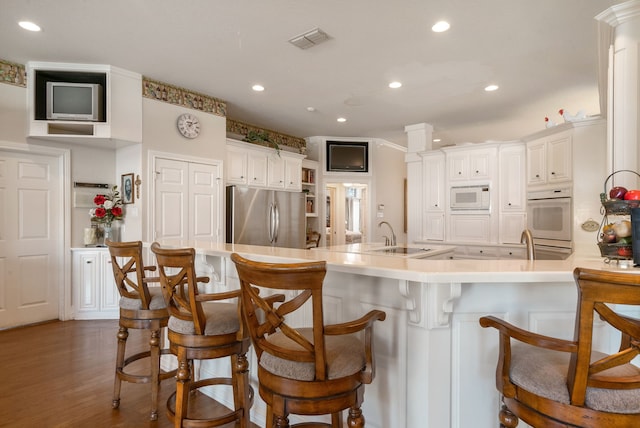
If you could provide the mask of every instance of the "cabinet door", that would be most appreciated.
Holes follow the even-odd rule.
[[[103,252],[101,255],[101,265],[100,298],[100,308],[101,312],[114,312],[119,313],[119,303],[120,295],[116,287],[115,282],[111,258],[109,252]]]
[[[546,147],[544,141],[527,142],[527,184],[530,185],[544,184],[546,181]]]
[[[267,155],[260,153],[253,153],[249,152],[248,155],[248,184],[251,186],[262,187],[266,187],[267,183]]]
[[[489,178],[490,172],[490,164],[492,153],[485,151],[475,151],[469,155],[469,165],[468,169],[469,173],[469,178],[475,179],[478,178]],[[493,154],[495,157],[495,152]]]
[[[436,155],[431,155],[423,158],[423,167],[425,183],[424,184],[424,191],[425,211],[430,212],[444,212],[444,171],[445,163],[443,154],[438,154]]]
[[[572,159],[571,155],[572,151],[571,143],[572,145],[571,136],[559,136],[559,137],[551,139],[547,142],[548,166],[548,182],[550,183],[568,181],[572,179]]]
[[[267,183],[269,188],[280,189],[285,189],[285,163],[283,159],[278,156],[269,156],[267,161],[268,177]]]
[[[468,156],[460,154],[452,154],[447,156],[448,174],[449,180],[460,180],[467,179],[469,175],[468,170]]]
[[[247,184],[247,170],[248,166],[247,151],[228,145],[227,146],[227,153],[226,157],[227,161],[226,174],[226,179],[228,184]]]
[[[450,215],[450,241],[467,242],[490,242],[490,215],[470,215],[463,214],[459,215]]]
[[[520,243],[523,230],[526,228],[526,213],[504,213],[500,215],[500,242],[505,244]]]
[[[301,178],[302,168],[302,159],[294,158],[284,158],[284,167],[285,189],[292,191],[302,191],[302,182]]]
[[[444,241],[444,213],[431,212],[427,212],[424,216],[424,222],[423,229],[425,232],[424,238],[430,240]]]
[[[74,253],[73,262],[73,281],[72,286],[74,295],[76,296],[75,301],[76,319],[90,319],[94,317],[90,314],[94,314],[99,311],[100,269],[100,255],[98,251],[81,251]]]
[[[523,172],[526,164],[525,157],[525,147],[524,145],[505,148],[500,151],[500,178],[499,182],[500,194],[500,206],[503,211],[524,211],[526,202],[525,192],[526,192],[525,180]]]

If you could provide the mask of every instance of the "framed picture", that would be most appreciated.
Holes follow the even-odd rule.
[[[134,182],[134,173],[130,173],[121,175],[121,195],[123,204],[129,204],[134,202],[135,193]]]

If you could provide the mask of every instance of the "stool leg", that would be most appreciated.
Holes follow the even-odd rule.
[[[342,412],[331,413],[332,423],[332,428],[343,428]]]
[[[191,365],[186,356],[186,351],[181,348],[178,351],[178,369],[176,375],[176,392],[175,411],[174,426],[177,428],[181,428],[183,419],[187,418],[188,404],[188,400],[190,391],[191,377]]]
[[[150,347],[151,383],[151,407],[150,420],[157,420],[158,416],[158,402],[160,378],[160,330],[151,330]]]
[[[347,421],[347,426],[350,428],[365,428],[365,421],[361,411],[360,407],[353,407],[349,409]]]
[[[231,355],[232,379],[234,398],[234,402],[235,410],[242,409],[242,415],[239,423],[240,428],[248,428],[250,425],[250,402],[249,393],[248,370],[249,365],[246,354],[235,355]]]
[[[119,407],[120,402],[121,380],[120,374],[123,370],[125,353],[126,343],[128,336],[128,328],[120,326],[119,330],[117,334],[117,339],[118,343],[117,345],[116,366],[115,371],[114,390],[113,395],[112,406],[114,409]]]

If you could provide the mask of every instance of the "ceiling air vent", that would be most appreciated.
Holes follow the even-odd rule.
[[[289,40],[289,42],[298,47],[302,49],[307,49],[323,42],[329,39],[329,36],[319,28],[316,28],[294,37]]]

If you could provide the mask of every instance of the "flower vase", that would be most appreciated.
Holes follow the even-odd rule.
[[[113,232],[111,224],[107,224],[103,225],[103,241],[105,245],[107,240],[113,241]]]

